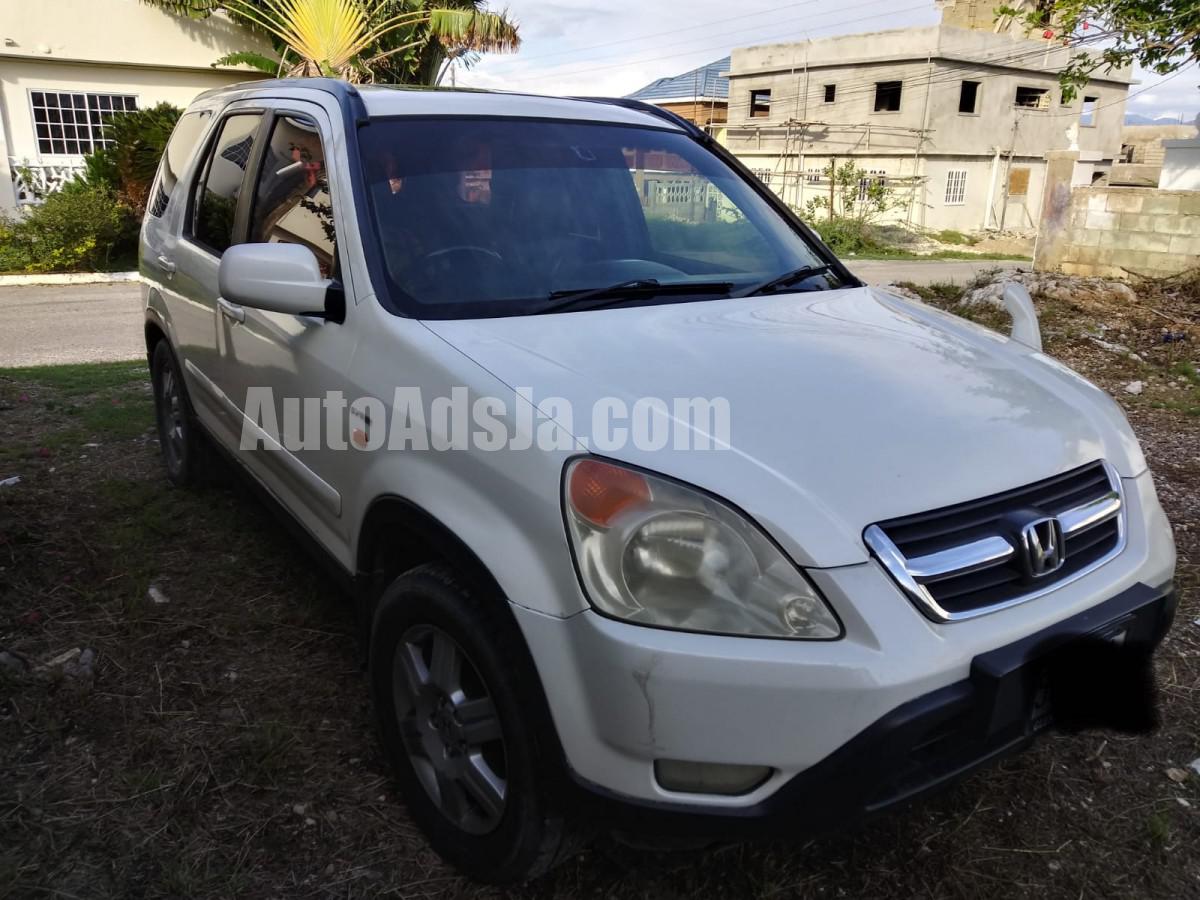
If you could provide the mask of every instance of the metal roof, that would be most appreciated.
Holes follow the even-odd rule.
[[[729,56],[676,76],[659,79],[626,96],[629,98],[653,102],[657,101],[702,99],[709,100],[728,100],[728,80],[720,74],[730,70],[731,60]]]

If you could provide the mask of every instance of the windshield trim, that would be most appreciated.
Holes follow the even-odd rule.
[[[350,168],[356,205],[361,204],[358,218],[360,229],[368,226],[372,235],[361,243],[371,277],[371,291],[386,310],[397,317],[431,321],[518,317],[537,314],[532,310],[513,310],[510,305],[503,311],[480,308],[467,316],[434,316],[419,302],[405,297],[406,303],[394,296],[384,260],[375,217],[369,206],[365,169],[358,132],[374,123],[424,121],[459,121],[526,122],[642,130],[681,136],[715,157],[766,203],[819,260],[825,262],[840,281],[839,289],[863,286],[863,282],[852,274],[808,225],[738,159],[709,134],[680,126],[663,117],[660,123],[626,123],[583,117],[572,117],[467,113],[424,113],[361,116],[355,123],[354,140],[347,147],[347,152],[353,155]],[[703,296],[697,299],[670,300],[674,302],[706,302],[720,298]],[[494,303],[512,304],[510,299]],[[579,102],[596,102],[582,98]]]

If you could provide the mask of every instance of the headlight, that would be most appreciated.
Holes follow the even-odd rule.
[[[691,631],[797,639],[832,639],[841,636],[840,623],[807,579],[753,523],[724,503],[678,483],[596,459],[578,459],[569,464],[564,481],[566,518],[583,585],[592,603],[605,614],[643,624]]]

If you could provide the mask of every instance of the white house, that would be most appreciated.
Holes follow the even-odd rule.
[[[50,189],[79,170],[84,154],[105,144],[105,120],[113,111],[148,107],[164,101],[184,108],[197,93],[220,85],[263,77],[255,71],[234,67],[214,68],[211,64],[220,57],[239,50],[270,50],[258,38],[218,14],[200,22],[178,17],[137,0],[4,0],[0,21],[0,211],[11,212],[32,198],[33,188]],[[36,185],[26,185],[17,168],[29,174]]]
[[[1200,191],[1200,115],[1196,115],[1195,126],[1196,132],[1189,137],[1163,141],[1164,156],[1162,169],[1158,186],[1163,189],[1174,190],[1193,190]]]

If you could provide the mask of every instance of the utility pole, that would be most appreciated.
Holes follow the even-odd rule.
[[[1007,209],[1010,193],[1010,181],[1013,157],[1015,152],[1015,142],[1020,120],[1018,111],[1015,118],[1010,144],[1004,178],[1003,198],[1000,218],[999,229],[1002,233],[1005,227]]]
[[[834,217],[835,183],[836,177],[836,156],[831,156],[829,165],[830,169],[829,204],[829,220],[832,221]]]

